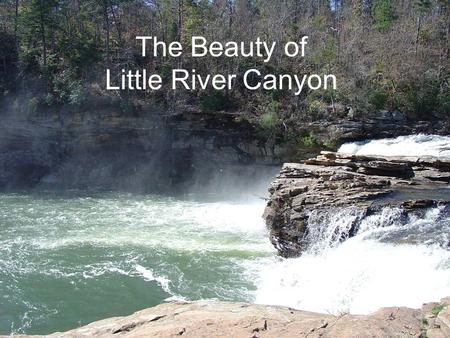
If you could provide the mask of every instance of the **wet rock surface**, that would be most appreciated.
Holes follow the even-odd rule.
[[[331,152],[322,152],[319,156],[306,160],[302,163],[286,163],[273,183],[269,187],[270,197],[264,213],[264,218],[269,229],[272,243],[283,257],[297,257],[312,244],[311,235],[321,223],[330,222],[330,219],[320,218],[321,214],[332,214],[346,207],[351,215],[346,215],[349,221],[348,230],[345,234],[337,233],[331,235],[350,237],[355,234],[362,220],[368,216],[381,212],[382,208],[387,206],[401,208],[404,220],[413,215],[420,217],[426,208],[449,205],[448,194],[444,193],[436,197],[433,192],[449,185],[450,163],[435,158],[403,157],[378,157],[349,155]]]
[[[342,338],[353,337],[421,337],[438,338],[450,336],[450,297],[439,302],[426,304],[420,309],[412,309],[400,307],[383,308],[371,315],[357,315],[343,314],[338,316],[301,311],[283,307],[208,301],[168,303],[140,311],[130,316],[105,319],[67,332],[51,334],[47,337],[145,337],[164,338],[168,337],[225,338],[261,338],[266,337],[281,338],[304,337],[338,337]]]

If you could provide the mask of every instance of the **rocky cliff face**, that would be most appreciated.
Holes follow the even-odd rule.
[[[165,192],[195,184],[202,186],[214,181],[217,176],[231,168],[238,175],[247,176],[255,174],[250,170],[246,170],[248,164],[259,166],[259,170],[264,171],[264,166],[275,163],[275,156],[264,152],[259,144],[253,128],[248,122],[242,121],[230,114],[202,114],[186,112],[178,114],[171,114],[158,111],[142,112],[135,116],[126,116],[122,114],[100,110],[96,113],[56,115],[38,115],[32,118],[21,118],[14,115],[2,118],[4,123],[0,127],[0,187],[32,187],[38,185],[63,187],[120,189],[156,192]]]
[[[202,113],[195,111],[176,112],[144,105],[141,110],[133,114],[125,114],[119,110],[93,103],[91,108],[65,111],[63,106],[59,112],[38,112],[31,115],[21,114],[12,107],[0,110],[0,188],[11,187],[32,187],[38,185],[48,185],[60,187],[121,189],[158,192],[184,189],[191,186],[203,187],[220,180],[238,179],[237,185],[245,187],[245,183],[250,177],[261,176],[267,165],[279,164],[292,156],[288,143],[259,134],[255,123],[251,123],[245,116],[231,113]],[[316,122],[302,122],[293,127],[297,133],[307,135],[313,133],[322,141],[331,140],[337,145],[349,140],[360,140],[369,137],[394,136],[418,132],[449,133],[449,125],[444,121],[430,121],[426,122],[408,121],[403,114],[382,112],[370,117],[358,118],[338,116]],[[293,132],[282,129],[281,133]]]
[[[298,256],[312,245],[318,228],[331,221],[330,216],[345,208],[347,215],[340,215],[348,220],[347,230],[344,234],[338,231],[330,235],[332,241],[342,240],[355,234],[362,220],[374,214],[381,213],[385,206],[396,206],[402,211],[398,221],[405,222],[414,215],[419,216],[427,208],[440,205],[445,208],[442,214],[449,214],[449,206],[448,193],[433,197],[433,193],[450,183],[450,162],[444,162],[434,158],[391,158],[355,156],[322,151],[322,154],[303,163],[288,163],[283,166],[277,178],[269,187],[270,197],[264,215],[266,223],[270,230],[271,241],[281,254],[286,257]]]
[[[181,337],[204,338],[259,338],[268,337],[277,338],[308,337],[339,338],[362,337],[413,337],[444,338],[450,336],[450,299],[446,298],[440,303],[430,303],[417,310],[395,307],[382,309],[370,315],[362,316],[344,314],[337,316],[300,311],[282,307],[206,301],[187,303],[168,303],[138,312],[130,316],[105,319],[68,332],[51,334],[47,337],[151,337],[156,338]]]

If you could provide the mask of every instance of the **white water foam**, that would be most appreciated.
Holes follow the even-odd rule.
[[[171,297],[167,297],[166,301],[173,301],[178,300],[176,301],[186,300],[184,297],[177,295],[173,293],[170,287],[170,282],[171,282],[167,277],[163,276],[159,276],[154,273],[152,269],[146,268],[141,265],[137,264],[135,268],[138,274],[142,276],[145,280],[149,281],[153,281],[157,282],[160,287],[167,293],[171,295]]]
[[[97,210],[103,206],[92,204],[92,218],[96,220],[96,224],[86,231],[82,222],[78,228],[75,220],[65,220],[64,223],[75,224],[74,228],[68,236],[53,238],[47,236],[36,237],[32,244],[43,249],[54,249],[66,246],[90,243],[97,245],[139,245],[149,247],[167,247],[181,251],[221,251],[236,250],[262,252],[272,252],[273,248],[261,232],[264,228],[264,223],[261,217],[264,202],[258,201],[244,204],[223,202],[205,203],[182,201],[174,201],[170,204],[164,203],[135,203],[129,206],[122,206],[113,201],[106,201],[103,212],[111,217],[99,218]],[[49,217],[45,224],[62,222]],[[233,240],[235,236],[240,236],[240,240]]]
[[[396,138],[373,140],[368,141],[347,143],[341,146],[337,152],[341,153],[358,155],[377,156],[433,156],[441,158],[446,158],[450,159],[450,136],[446,136],[417,134],[419,135],[401,136]]]
[[[327,312],[335,314],[345,313],[366,314],[387,306],[407,306],[416,308],[428,301],[437,301],[450,293],[450,252],[442,248],[411,245],[395,245],[382,243],[372,240],[362,240],[358,238],[352,238],[336,248],[331,248],[318,255],[308,253],[299,258],[285,260],[268,265],[263,271],[256,299],[257,303],[282,305],[310,311]]]
[[[346,239],[345,233],[349,231],[351,222],[360,216],[351,208],[338,211],[330,211],[330,215],[320,217],[325,223],[313,233],[316,242],[300,258],[276,259],[263,267],[258,278],[257,303],[288,306],[299,309],[337,314],[343,313],[366,314],[387,306],[407,306],[415,308],[420,307],[424,302],[437,301],[450,294],[450,251],[436,244],[428,245],[399,244],[404,238],[395,238],[395,241],[381,242],[387,234],[407,228],[410,233],[426,234],[428,228],[437,222],[440,211],[438,208],[430,210],[423,219],[412,218],[405,224],[401,224],[401,211],[396,208],[387,208],[378,214],[365,219],[361,223],[357,235],[341,243],[339,238]],[[318,217],[313,215],[315,220],[308,226],[317,226]],[[335,222],[335,219],[349,218],[349,221]],[[448,228],[448,217],[442,225]]]

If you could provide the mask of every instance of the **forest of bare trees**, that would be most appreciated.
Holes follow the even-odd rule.
[[[251,115],[269,114],[277,120],[290,118],[315,119],[343,110],[362,115],[368,112],[383,110],[399,110],[412,118],[447,117],[450,109],[450,83],[449,62],[450,40],[450,6],[447,0],[182,0],[1,0],[0,5],[0,92],[4,98],[21,95],[34,108],[42,106],[57,107],[63,105],[81,106],[94,96],[120,101],[125,110],[133,108],[136,101],[155,102],[162,105],[179,107],[192,106],[211,111],[226,110],[239,110]],[[249,68],[258,68],[261,72],[303,74],[313,72],[319,74],[335,74],[339,80],[338,89],[294,95],[289,91],[249,92],[238,85],[227,91],[173,91],[166,88],[158,92],[134,93],[107,93],[104,89],[105,67],[114,69],[142,67],[167,77],[173,67],[195,68],[202,73],[233,73],[240,74]],[[311,38],[306,59],[275,56],[268,65],[260,59],[238,58],[210,58],[193,59],[187,54],[180,58],[141,58],[135,37],[138,35],[156,36],[165,42],[179,41],[188,47],[191,35],[201,35],[212,41],[253,41],[257,36],[267,41],[300,41],[305,34]]]

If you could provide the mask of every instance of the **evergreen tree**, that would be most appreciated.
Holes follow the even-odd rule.
[[[392,24],[395,18],[392,0],[373,0],[373,8],[372,8],[374,24],[374,28],[381,30],[389,28]]]
[[[25,43],[26,47],[32,49],[32,50],[40,47],[43,65],[46,66],[49,49],[49,41],[53,36],[56,25],[55,17],[55,13],[58,9],[58,0],[30,0],[20,13],[20,27],[22,28],[21,37]]]

